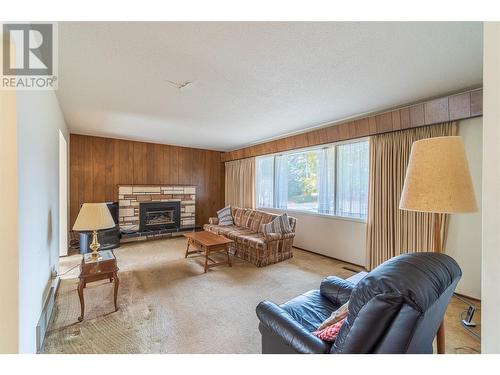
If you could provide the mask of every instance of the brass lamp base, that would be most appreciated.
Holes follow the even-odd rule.
[[[101,246],[98,241],[98,237],[97,232],[96,230],[93,231],[92,242],[89,247],[92,251],[91,256],[93,259],[98,260],[102,258],[98,252],[98,251]]]

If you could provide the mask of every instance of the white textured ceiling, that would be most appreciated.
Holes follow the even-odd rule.
[[[415,23],[361,23],[357,22],[303,23],[250,23],[114,22],[66,22],[59,24],[59,89],[57,94],[66,120],[71,132],[221,150],[230,150],[268,139],[362,113],[412,102],[482,84],[482,23],[462,22]],[[167,81],[191,84],[179,89]]]

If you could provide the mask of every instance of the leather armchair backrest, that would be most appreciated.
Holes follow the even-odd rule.
[[[444,254],[432,253],[411,253],[392,258],[375,269],[359,282],[352,292],[349,302],[349,313],[331,350],[332,353],[432,353],[432,343],[449,301],[461,276],[461,271],[457,263],[450,257]]]

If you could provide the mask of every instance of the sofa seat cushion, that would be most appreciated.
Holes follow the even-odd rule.
[[[205,224],[203,227],[204,230],[214,233],[218,234],[223,235],[226,233],[228,233],[235,228],[237,227],[234,225],[221,226],[217,224]]]
[[[235,238],[236,242],[243,245],[252,247],[258,249],[264,249],[265,245],[265,239],[263,234],[261,233],[248,233],[244,234],[241,234]]]
[[[204,229],[211,232],[224,236],[232,240],[236,240],[239,236],[246,235],[250,235],[254,232],[248,228],[238,226],[234,225],[214,225],[208,224],[204,225]]]
[[[290,314],[298,323],[306,328],[310,332],[316,331],[317,329],[339,306],[335,305],[328,299],[322,296],[318,290],[312,290],[297,297],[279,306]]]

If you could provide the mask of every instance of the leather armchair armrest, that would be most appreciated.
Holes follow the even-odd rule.
[[[328,299],[336,305],[340,306],[344,304],[349,300],[351,293],[355,286],[354,284],[346,280],[333,276],[325,278],[321,283],[320,290],[321,295]]]
[[[210,217],[209,220],[209,224],[213,225],[217,225],[219,221],[217,217]]]
[[[270,233],[264,234],[264,237],[267,242],[274,241],[276,241],[286,239],[293,238],[295,237],[295,233],[291,232],[293,233],[287,233],[283,234],[279,233]]]
[[[302,326],[289,314],[283,309],[274,303],[267,301],[263,301],[257,306],[256,311],[258,317],[262,325],[282,340],[287,345],[299,353],[312,354],[319,354],[328,353],[330,349],[328,344],[312,334]]]

